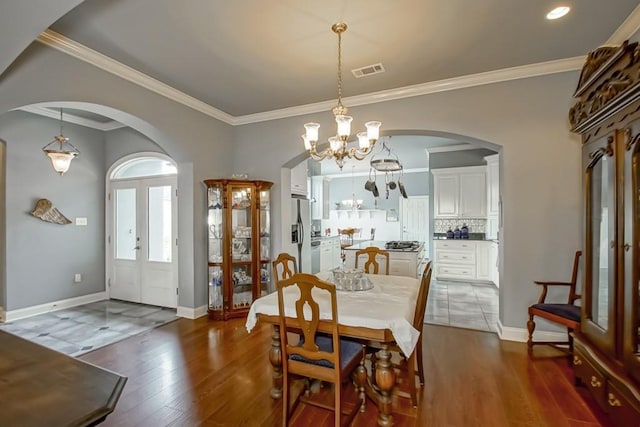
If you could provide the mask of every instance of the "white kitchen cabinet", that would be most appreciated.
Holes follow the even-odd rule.
[[[313,220],[329,219],[329,184],[327,179],[321,176],[313,176],[311,179],[311,216]]]
[[[475,280],[476,276],[476,241],[460,240],[437,240],[434,242],[435,254],[435,268],[434,270],[436,279],[449,279],[471,281]]]
[[[487,239],[497,239],[499,223],[499,155],[486,156],[487,166],[487,218],[486,235]]]
[[[498,266],[499,248],[499,244],[496,242],[491,242],[490,251],[491,251],[490,258],[491,281],[499,288],[499,270]]]
[[[308,178],[307,161],[304,161],[291,169],[291,194],[299,195],[306,197],[308,196]]]
[[[486,206],[487,202],[486,195],[486,165],[469,167],[438,169],[432,171],[434,178],[434,218],[483,218],[487,216]]]
[[[434,271],[436,279],[458,280],[467,281],[494,282],[497,256],[497,250],[492,249],[496,243],[489,241],[457,240],[434,240],[435,256],[435,262]]]
[[[339,237],[335,236],[321,239],[319,247],[320,255],[320,271],[327,271],[341,266],[340,250],[340,246]]]
[[[477,241],[476,244],[476,279],[482,281],[492,282],[493,276],[493,268],[491,260],[491,246],[493,242],[487,241]],[[493,263],[495,266],[495,261]]]
[[[455,218],[459,216],[459,203],[460,193],[459,176],[456,174],[437,174],[434,169],[434,216],[437,218]]]

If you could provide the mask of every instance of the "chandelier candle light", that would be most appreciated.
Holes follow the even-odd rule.
[[[315,161],[320,161],[326,158],[334,158],[341,170],[344,165],[346,158],[354,158],[358,160],[363,160],[372,150],[379,136],[379,129],[382,123],[378,121],[372,121],[365,123],[366,132],[361,132],[357,134],[358,142],[358,147],[347,148],[347,144],[351,131],[351,125],[352,117],[347,115],[348,110],[342,103],[341,41],[342,33],[346,31],[347,27],[346,23],[336,23],[331,27],[333,32],[338,35],[338,103],[332,110],[337,124],[337,135],[328,138],[329,144],[328,148],[320,152],[316,150],[318,139],[320,125],[317,123],[306,123],[304,126],[306,131],[303,137],[305,149],[309,150],[310,155]]]
[[[54,170],[62,176],[66,172],[68,171],[72,160],[80,153],[69,141],[69,139],[62,134],[63,121],[62,117],[63,113],[62,107],[60,110],[60,134],[54,137],[54,139],[42,149],[50,159]]]

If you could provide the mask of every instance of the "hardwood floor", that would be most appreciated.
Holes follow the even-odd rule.
[[[275,426],[281,423],[281,403],[270,398],[271,370],[267,355],[270,344],[271,328],[259,324],[250,335],[245,331],[243,319],[216,322],[201,318],[194,321],[183,319],[84,355],[80,358],[130,377],[115,411],[105,421],[104,426]],[[475,426],[586,427],[612,426],[585,391],[574,387],[570,368],[565,357],[548,357],[560,354],[549,348],[536,348],[537,359],[531,361],[527,355],[526,344],[500,341],[495,334],[433,325],[425,325],[424,346],[426,385],[419,393],[419,409],[411,408],[408,399],[399,397],[394,400],[394,426],[464,427]],[[331,426],[332,421],[330,412],[300,404],[293,420],[293,426]],[[377,409],[372,402],[367,402],[367,412],[357,415],[353,426],[376,426]]]

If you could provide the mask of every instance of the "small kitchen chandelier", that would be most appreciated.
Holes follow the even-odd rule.
[[[42,149],[50,159],[54,170],[62,176],[66,172],[68,171],[72,160],[80,153],[69,141],[69,138],[62,135],[63,119],[63,110],[61,107],[60,112],[60,134],[54,137],[54,139]]]
[[[320,125],[317,123],[306,123],[304,126],[306,131],[303,137],[305,149],[309,150],[310,155],[315,161],[320,161],[326,158],[334,158],[341,170],[344,165],[346,158],[354,158],[358,160],[363,160],[365,156],[371,152],[379,136],[379,129],[382,123],[378,121],[372,121],[365,123],[367,131],[358,133],[357,135],[359,146],[348,148],[347,141],[351,132],[351,125],[352,117],[347,115],[348,110],[342,103],[341,41],[342,33],[348,29],[346,23],[336,23],[331,27],[332,31],[338,35],[338,71],[337,75],[338,87],[338,104],[332,109],[337,125],[337,135],[328,138],[329,144],[328,148],[320,152],[316,150],[318,139]]]

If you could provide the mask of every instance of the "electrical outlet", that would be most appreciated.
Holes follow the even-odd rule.
[[[74,277],[74,282],[76,283],[80,283],[82,279],[82,277],[80,273],[76,273]]]

